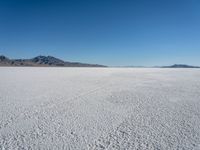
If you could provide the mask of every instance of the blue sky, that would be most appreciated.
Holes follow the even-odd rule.
[[[0,0],[0,53],[11,58],[31,58],[38,55],[51,55],[69,61],[77,61],[91,63],[96,63],[114,66],[123,65],[147,66],[162,65],[168,65],[176,63],[181,63],[195,65],[200,65],[200,0],[79,0],[61,1],[57,0],[53,1],[49,0]]]

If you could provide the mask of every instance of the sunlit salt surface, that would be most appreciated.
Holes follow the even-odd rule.
[[[83,149],[179,149],[200,149],[200,69],[151,69],[145,68],[141,69],[127,68],[48,68],[26,67],[22,68],[18,67],[0,67],[0,149],[74,149],[78,150]]]

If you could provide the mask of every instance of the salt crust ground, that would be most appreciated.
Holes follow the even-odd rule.
[[[200,149],[200,69],[157,69],[99,68],[24,68],[0,67],[0,149],[74,149],[78,150],[83,149],[149,149]]]

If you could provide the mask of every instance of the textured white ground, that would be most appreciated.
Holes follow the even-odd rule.
[[[144,149],[200,149],[200,69],[159,69],[91,68],[24,68],[0,67],[0,149],[78,149]]]

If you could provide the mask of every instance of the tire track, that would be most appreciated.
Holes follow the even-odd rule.
[[[14,114],[9,114],[10,116],[6,121],[2,121],[1,119],[0,127],[0,131],[9,126],[10,126],[20,120],[20,117],[22,120],[26,120],[31,119],[38,115],[42,112],[45,112],[45,110],[50,108],[52,109],[63,105],[71,102],[76,100],[80,101],[85,99],[83,97],[87,96],[103,89],[108,88],[109,84],[106,85],[102,86],[101,86],[97,88],[81,94],[73,97],[66,101],[64,101],[60,103],[58,102],[65,98],[61,98],[56,100],[54,99],[50,101],[48,101],[39,105],[35,105],[30,108],[24,108],[20,107],[16,108],[16,110],[20,110],[22,112],[17,115],[17,116]],[[30,110],[33,110],[33,112],[30,112]]]

